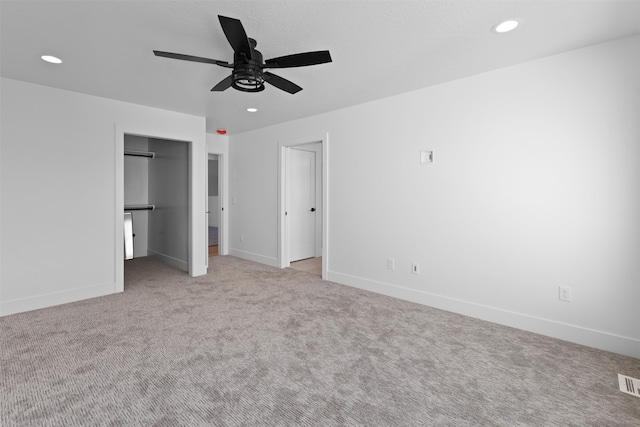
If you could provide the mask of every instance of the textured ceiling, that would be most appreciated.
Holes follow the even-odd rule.
[[[402,1],[267,1],[91,1],[2,1],[0,5],[1,76],[9,78],[206,117],[208,132],[224,127],[232,134],[345,107],[633,34],[640,33],[640,0],[602,0]],[[229,74],[228,70],[219,66],[154,57],[152,49],[212,58],[232,62],[233,54],[217,20],[218,14],[241,19],[249,37],[255,38],[265,59],[304,51],[330,50],[334,62],[315,66],[273,71],[305,88],[293,96],[269,85],[263,93],[251,94],[229,89],[224,92],[210,92],[211,87]],[[509,18],[520,19],[521,24],[513,33],[497,34],[490,30],[496,23]],[[55,66],[39,60],[44,53],[63,58],[63,64]],[[245,108],[258,107],[259,113],[246,113]]]

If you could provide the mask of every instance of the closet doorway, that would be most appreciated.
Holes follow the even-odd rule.
[[[208,158],[208,209],[207,214],[208,228],[208,257],[219,256],[219,251],[222,221],[222,207],[221,174],[222,170],[221,163],[221,156],[209,153]]]
[[[189,273],[190,257],[190,166],[190,143],[179,141],[124,134],[124,213],[131,213],[133,249],[131,259],[151,256]]]

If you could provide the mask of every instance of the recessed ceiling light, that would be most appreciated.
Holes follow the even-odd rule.
[[[247,108],[246,111],[250,112],[254,113],[252,112],[257,112],[258,110],[257,108],[251,107],[249,108]]]
[[[509,20],[502,22],[494,26],[493,30],[498,33],[505,33],[513,30],[519,25],[518,21],[514,20]]]
[[[45,55],[41,56],[42,61],[43,60],[50,63],[59,64],[63,61],[62,60],[56,57],[48,55]]]

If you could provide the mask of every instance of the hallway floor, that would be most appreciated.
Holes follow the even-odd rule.
[[[314,258],[310,258],[290,263],[290,268],[300,271],[304,271],[318,276],[322,276],[322,257],[316,257]]]

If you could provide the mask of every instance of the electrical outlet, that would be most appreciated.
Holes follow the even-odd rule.
[[[240,241],[243,242],[244,242],[244,236],[242,233],[240,236]]]
[[[395,260],[392,258],[388,258],[387,261],[387,268],[390,270],[394,270],[395,268]]]
[[[572,301],[572,292],[571,287],[565,286],[559,286],[559,300],[568,302]]]
[[[419,274],[419,265],[416,263],[412,263],[412,265],[411,270],[412,274]]]

